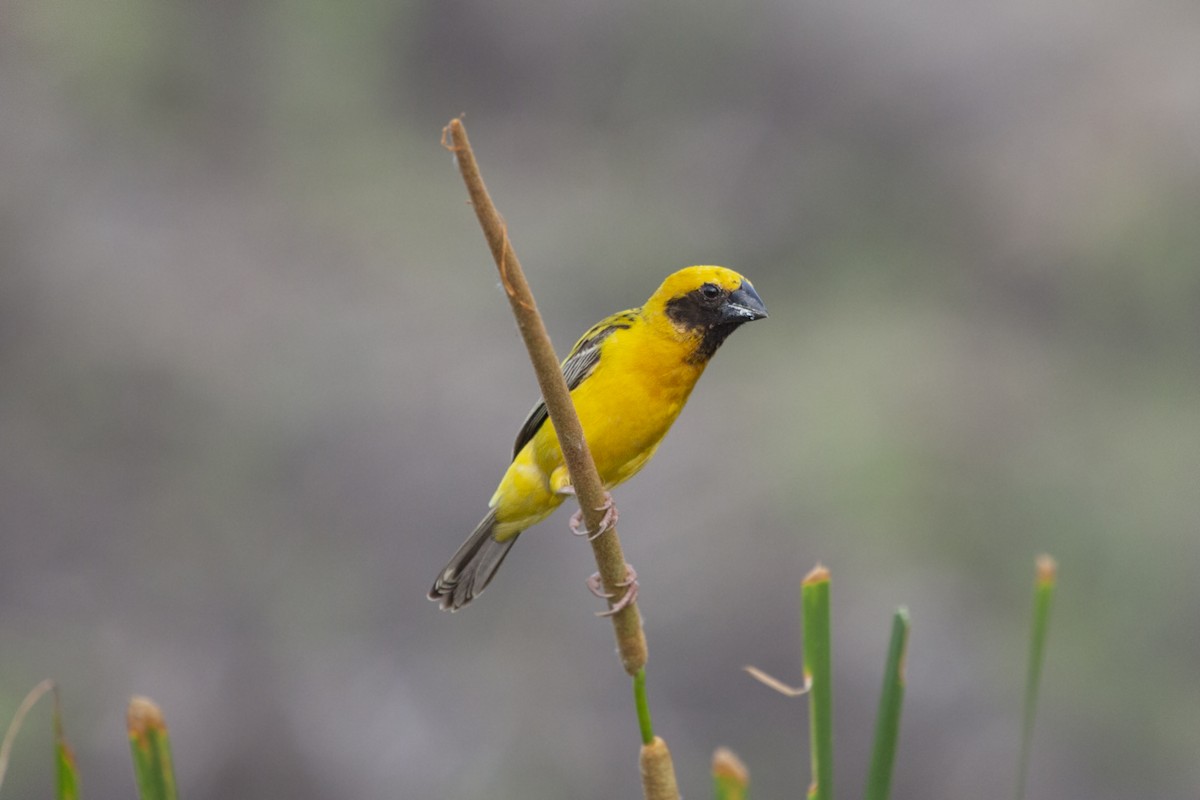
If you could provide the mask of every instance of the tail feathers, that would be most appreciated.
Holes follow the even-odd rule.
[[[492,538],[497,519],[494,509],[479,524],[476,529],[451,559],[438,577],[428,595],[430,600],[438,601],[442,609],[456,611],[467,604],[484,590],[518,537],[514,534],[503,542]]]

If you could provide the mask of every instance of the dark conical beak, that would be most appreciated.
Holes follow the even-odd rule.
[[[748,281],[744,281],[739,288],[730,294],[721,309],[722,320],[726,322],[746,322],[766,318],[767,313],[763,302],[753,287]]]

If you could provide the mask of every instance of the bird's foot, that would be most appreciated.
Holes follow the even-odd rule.
[[[591,531],[586,528],[583,518],[582,509],[575,512],[568,523],[572,533],[577,536],[586,536],[591,542],[615,526],[619,517],[617,509],[610,493],[604,492],[605,500],[602,506],[598,507],[596,511],[604,511],[604,514],[596,531]]]
[[[615,595],[604,591],[601,577],[598,572],[588,578],[587,583],[590,592],[598,598],[610,601],[610,606],[609,610],[602,612],[595,612],[597,616],[610,616],[614,615],[636,600],[639,589],[636,570],[626,562],[626,576],[624,581],[619,582],[615,585],[626,590],[615,603],[611,601]]]

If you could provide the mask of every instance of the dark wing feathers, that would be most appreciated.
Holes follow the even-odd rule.
[[[604,340],[618,330],[631,328],[640,312],[640,308],[623,311],[606,318],[589,329],[576,343],[562,364],[561,368],[569,390],[574,390],[594,371],[601,357],[601,346]],[[518,433],[513,450],[514,459],[548,419],[548,413],[543,401],[539,401],[532,410]]]

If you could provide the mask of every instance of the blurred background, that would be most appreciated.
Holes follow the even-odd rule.
[[[725,743],[749,762],[758,797],[793,796],[808,784],[805,703],[776,696],[739,671],[747,662],[799,683],[798,581],[819,560],[833,570],[838,795],[861,792],[892,609],[906,603],[914,621],[895,797],[1002,797],[1012,792],[1035,555],[1050,551],[1062,565],[1032,759],[1030,798],[1194,798],[1200,782],[1200,267],[1200,13],[1178,0],[1002,3],[754,0],[750,3],[240,2],[9,0],[0,14],[0,719],[45,675],[59,679],[88,797],[133,795],[122,709],[133,692],[155,697],[172,725],[180,783],[187,798],[638,797],[637,732],[628,685],[583,579],[595,569],[588,548],[567,534],[565,511],[525,536],[481,602],[452,618],[423,598],[435,575],[482,515],[536,388],[489,255],[439,131],[461,112],[560,352],[602,315],[641,303],[668,272],[692,263],[724,263],[752,277],[771,314],[726,343],[654,463],[617,493],[627,556],[641,573],[655,723],[672,747],[685,797],[706,797],[711,750]],[[45,796],[53,780],[44,709],[17,741],[6,796]]]

